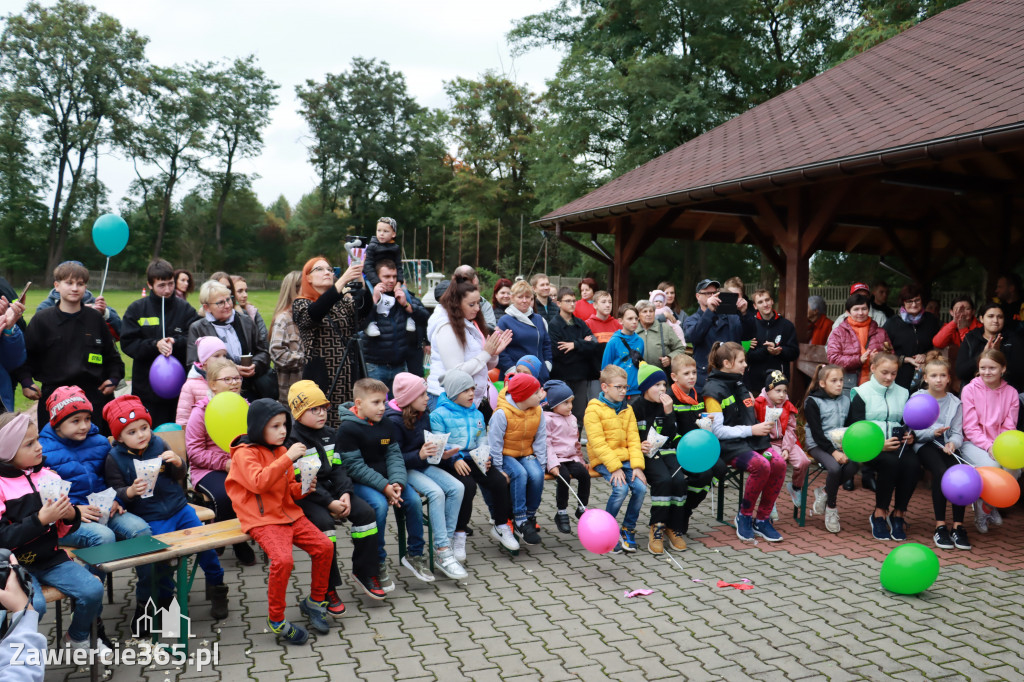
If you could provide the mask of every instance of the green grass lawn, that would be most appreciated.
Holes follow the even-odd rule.
[[[249,301],[258,308],[268,327],[272,324],[271,317],[278,295],[278,291],[263,291],[257,290],[249,292]],[[137,290],[129,291],[106,290],[104,294],[107,304],[115,309],[122,316],[129,305],[140,297],[141,291]],[[49,288],[42,288],[36,289],[34,284],[27,298],[25,318],[27,322],[35,312],[36,307],[46,296],[49,292]],[[35,409],[35,402],[24,397],[20,390],[15,391],[15,406],[17,411]],[[122,352],[122,358],[126,368],[126,379],[132,379],[132,359]],[[189,303],[199,309],[198,291],[189,296]],[[89,288],[94,294],[98,294],[99,290],[98,283],[93,283],[97,285],[95,289]]]

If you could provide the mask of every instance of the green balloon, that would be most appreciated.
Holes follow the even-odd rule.
[[[932,549],[920,543],[908,543],[897,546],[891,551],[883,562],[880,574],[881,585],[886,589],[897,594],[916,595],[930,588],[938,577],[940,567],[938,558]]]
[[[872,460],[880,454],[885,442],[885,437],[881,427],[869,421],[859,421],[850,426],[843,435],[842,442],[842,451],[851,460],[857,462],[866,462]]]

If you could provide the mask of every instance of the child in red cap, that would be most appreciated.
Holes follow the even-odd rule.
[[[528,545],[540,544],[541,540],[535,517],[541,501],[547,457],[545,418],[540,406],[545,395],[537,378],[525,373],[512,375],[500,393],[497,408],[491,418],[488,435],[492,466],[502,471],[510,482],[512,508],[516,533]]]
[[[124,395],[108,403],[103,410],[103,416],[109,426],[115,442],[107,458],[105,469],[107,481],[116,490],[118,502],[148,523],[154,535],[202,526],[192,507],[188,505],[181,483],[186,476],[186,468],[180,457],[173,452],[160,437],[151,433],[152,418],[140,399],[133,395]],[[207,550],[199,553],[197,559],[206,577],[206,596],[211,602],[211,616],[216,620],[223,620],[228,616],[227,588],[223,580],[224,573],[215,550]],[[145,497],[148,482],[136,474],[136,462],[156,459],[163,461],[152,494]],[[160,603],[169,602],[174,589],[169,580],[162,581]],[[137,607],[136,622],[145,614]],[[136,635],[144,634],[135,630]]]

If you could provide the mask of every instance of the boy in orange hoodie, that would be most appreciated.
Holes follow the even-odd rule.
[[[248,433],[236,439],[231,448],[232,465],[224,484],[243,530],[256,540],[270,558],[268,586],[268,624],[273,632],[288,643],[302,644],[307,641],[308,631],[285,620],[285,595],[294,565],[292,544],[309,553],[312,563],[310,595],[300,601],[300,611],[308,617],[311,628],[323,634],[329,633],[326,594],[334,547],[326,535],[307,519],[294,499],[302,496],[301,486],[294,475],[294,463],[306,454],[306,446],[298,442],[287,450],[283,446],[291,428],[291,415],[279,402],[269,399],[258,399],[250,405],[247,418]],[[307,493],[315,489],[315,479]]]

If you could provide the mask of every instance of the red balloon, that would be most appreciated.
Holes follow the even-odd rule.
[[[982,488],[981,499],[992,506],[1000,508],[1012,507],[1018,500],[1020,496],[1020,489],[1017,481],[1008,471],[995,467],[978,467],[977,471],[982,478]]]

